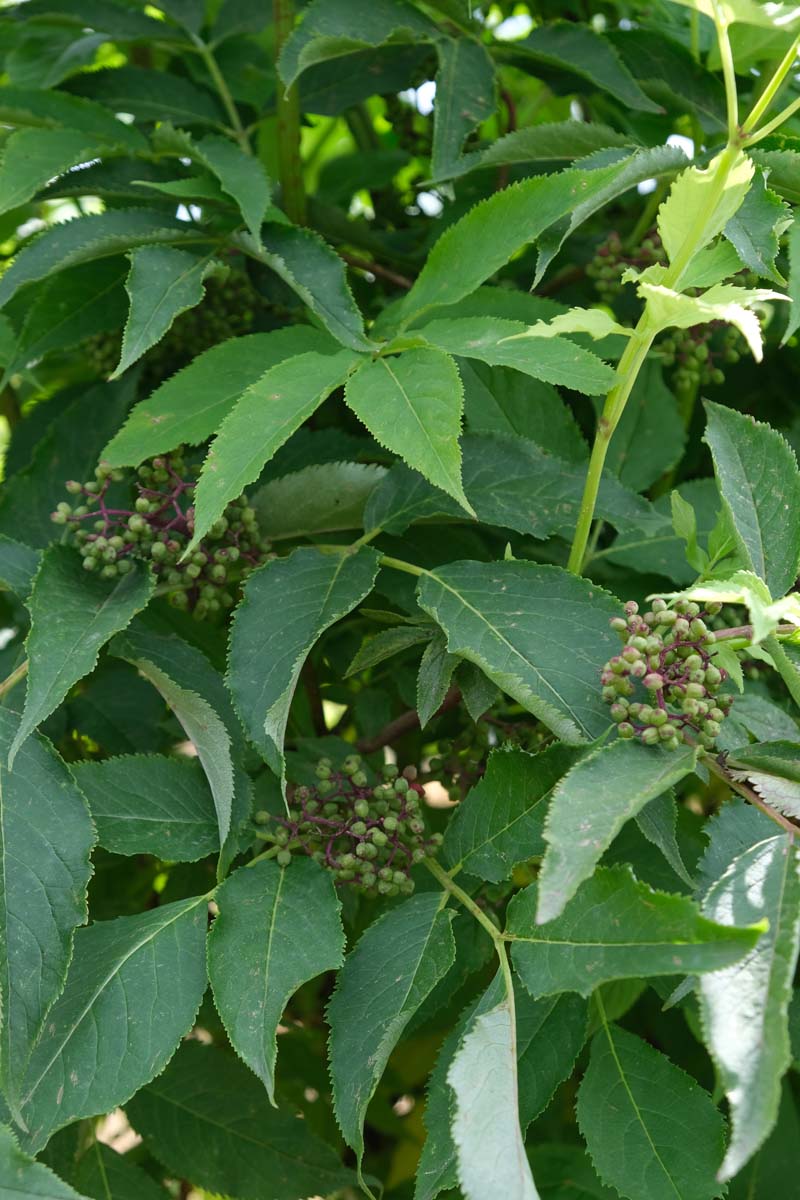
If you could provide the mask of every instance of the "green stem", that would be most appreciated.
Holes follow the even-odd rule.
[[[701,756],[701,760],[708,770],[725,782],[728,786],[761,811],[783,830],[794,836],[799,833],[798,827],[764,801],[755,791],[744,782],[734,779],[728,771],[721,766],[714,755],[704,752]]]
[[[380,565],[386,567],[419,577],[429,574],[427,570],[416,565],[383,554],[380,559]]]
[[[13,671],[0,685],[0,699],[13,689],[27,674],[29,667],[29,661],[25,660],[22,664]]]
[[[774,119],[746,139],[744,144],[749,147],[754,145],[765,138],[775,130],[785,123],[800,107],[800,98],[797,98],[783,109]]]
[[[277,844],[253,857],[250,861],[245,864],[245,867],[251,867],[262,861],[274,858],[282,849],[292,850],[299,847],[301,843],[298,841],[294,841],[282,846]]]
[[[779,64],[742,126],[742,133],[748,135],[756,129],[759,120],[768,110],[794,64],[800,44],[800,37],[797,37]]]
[[[279,173],[283,209],[292,222],[304,226],[307,221],[307,208],[300,147],[300,117],[299,96],[295,83],[282,91],[278,81],[277,110],[277,141]],[[294,9],[292,0],[273,0],[274,48],[276,75],[279,81],[278,63],[283,48],[294,27]]]
[[[193,35],[193,40],[195,47],[202,58],[216,88],[231,124],[231,128],[241,148],[246,154],[251,155],[252,151],[247,133],[242,123],[235,103],[222,73],[210,48],[198,37]]]

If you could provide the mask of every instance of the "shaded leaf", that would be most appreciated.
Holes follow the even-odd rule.
[[[36,1162],[20,1150],[12,1132],[7,1126],[0,1124],[0,1186],[10,1200],[14,1197],[38,1197],[42,1200],[87,1200],[86,1196],[82,1196],[56,1176],[46,1165]]]
[[[421,728],[424,729],[443,703],[449,687],[452,676],[458,662],[456,657],[448,653],[444,635],[437,630],[434,637],[430,639],[423,653],[417,677],[416,706]]]
[[[387,473],[383,467],[369,463],[331,462],[311,466],[267,483],[253,495],[251,502],[256,511],[261,534],[273,541],[294,538],[305,535],[363,528],[364,509],[371,494]]]

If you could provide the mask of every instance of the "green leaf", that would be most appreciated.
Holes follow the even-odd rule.
[[[673,792],[665,792],[645,805],[636,816],[635,821],[643,836],[659,849],[675,873],[690,889],[694,890],[694,881],[686,869],[676,835],[677,818],[678,812]]]
[[[346,1141],[356,1152],[360,1164],[364,1149],[363,1124],[367,1107],[388,1060],[410,1018],[454,960],[455,948],[450,925],[453,913],[441,910],[439,890],[415,895],[371,924],[345,961],[326,1015],[331,1028],[329,1055],[336,1117]]]
[[[209,135],[202,139],[198,146],[203,164],[209,168],[218,179],[224,191],[236,202],[248,228],[257,242],[260,238],[261,226],[271,199],[270,182],[259,159],[251,155],[247,155],[227,137]]]
[[[617,1189],[623,1196],[659,1200],[712,1200],[724,1190],[714,1176],[724,1149],[724,1123],[710,1096],[688,1075],[657,1050],[630,1033],[614,1026],[607,1026],[594,1037],[589,1065],[578,1093],[577,1118],[594,1166],[604,1183]]]
[[[398,314],[406,326],[427,309],[453,303],[471,293],[505,264],[520,247],[536,240],[542,232],[574,210],[581,214],[574,224],[617,195],[647,178],[673,168],[681,155],[668,146],[635,154],[621,162],[592,170],[576,169],[549,176],[540,176],[511,185],[480,203],[445,232],[436,243],[414,285],[403,302]]]
[[[268,860],[238,870],[224,882],[215,897],[219,910],[209,937],[208,966],[215,1002],[234,1048],[265,1085],[271,1102],[275,1103],[276,1032],[285,1007],[294,992],[304,983],[322,973],[340,968],[345,947],[338,900],[331,873],[310,860],[297,860],[285,869]]]
[[[787,323],[780,344],[785,345],[800,326],[800,222],[795,219],[790,227],[788,235],[789,276],[788,283],[788,293],[791,303],[789,309]]]
[[[137,465],[146,459],[173,449],[180,444],[196,445],[202,443],[216,431],[244,393],[272,367],[284,361],[311,351],[322,353],[336,349],[336,344],[322,332],[307,326],[297,326],[228,340],[207,350],[135,406],[125,424],[103,450],[103,459],[113,466]]]
[[[588,997],[599,985],[618,979],[714,971],[743,959],[763,933],[763,926],[748,922],[748,928],[735,928],[705,919],[690,898],[659,892],[636,880],[630,867],[598,868],[593,877],[584,882],[559,916],[544,928],[536,924],[537,885],[533,884],[517,894],[509,904],[507,929],[513,940],[513,963],[525,986],[536,997],[570,990]]]
[[[783,597],[797,579],[800,556],[800,472],[793,452],[781,434],[752,418],[706,401],[707,425],[704,439],[711,449],[720,494],[733,522],[740,550],[746,562],[766,583],[772,597]]]
[[[104,145],[85,133],[66,129],[29,128],[13,132],[5,143],[0,170],[0,214],[8,212],[27,201],[54,177],[77,165],[98,157]]]
[[[724,237],[732,244],[744,266],[762,276],[782,285],[785,281],[777,268],[775,261],[779,251],[781,236],[792,222],[791,210],[778,195],[766,187],[766,174],[762,169],[755,173],[753,181],[738,211],[727,223],[724,230]]]
[[[527,1147],[527,1152],[534,1174],[545,1200],[616,1200],[618,1193],[604,1187],[594,1171],[589,1156],[580,1145],[569,1143],[549,1142],[545,1144]]]
[[[465,1037],[448,1071],[448,1081],[454,1092],[453,1138],[457,1148],[458,1176],[466,1200],[480,1200],[498,1193],[510,1200],[539,1200],[526,1155],[519,1122],[515,1016],[513,1007],[507,999],[479,1017]]]
[[[787,1078],[783,1084],[778,1120],[772,1134],[747,1167],[732,1180],[728,1194],[731,1200],[769,1200],[791,1186],[800,1168],[800,1119],[795,1098]]]
[[[467,710],[474,723],[478,722],[498,699],[499,692],[496,686],[480,669],[470,662],[462,661],[457,669],[458,682],[462,692],[462,699]]]
[[[0,307],[4,306],[20,289],[57,271],[86,262],[120,254],[136,246],[160,243],[201,243],[209,237],[188,226],[161,213],[144,209],[127,209],[119,211],[110,210],[101,214],[77,217],[65,223],[51,226],[22,248],[4,273],[0,285]]]
[[[767,1138],[777,1119],[780,1097],[780,1079],[791,1063],[788,1027],[788,1009],[800,941],[800,863],[791,836],[781,835],[759,842],[739,856],[707,894],[702,909],[710,919],[729,924],[742,924],[767,919],[770,926],[745,960],[700,980],[701,1009],[704,1037],[719,1072],[731,1112],[732,1134],[718,1178],[724,1181],[734,1177]]]
[[[495,81],[494,64],[485,47],[479,42],[463,36],[451,38],[439,38],[436,43],[438,64],[431,163],[431,174],[436,180],[445,177],[458,162],[465,138],[495,112]]]
[[[41,561],[41,552],[5,536],[0,533],[0,581],[4,587],[13,592],[24,601],[29,594]]]
[[[760,362],[763,357],[763,344],[759,318],[752,309],[767,300],[786,299],[782,294],[764,289],[747,289],[734,284],[716,284],[699,296],[684,294],[632,272],[626,272],[625,283],[636,278],[638,295],[647,302],[648,319],[654,332],[672,327],[685,329],[718,321],[734,325],[744,337],[756,361]],[[653,272],[653,278],[661,278],[666,272],[666,267],[647,268]]]
[[[452,676],[458,662],[457,658],[448,653],[444,636],[438,629],[433,637],[429,640],[422,657],[417,677],[416,696],[416,707],[421,727],[423,730],[442,705],[449,689]]]
[[[268,1184],[270,1200],[302,1200],[320,1190],[326,1195],[354,1184],[353,1173],[342,1166],[336,1152],[312,1133],[308,1123],[287,1112],[270,1108],[262,1083],[231,1055],[193,1041],[185,1043],[164,1072],[126,1104],[126,1112],[137,1131],[174,1176],[190,1179],[197,1187],[247,1200],[259,1200]]]
[[[636,492],[643,492],[680,461],[686,441],[686,432],[674,394],[665,384],[660,364],[655,358],[648,358],[638,376],[631,395],[614,432],[606,462],[607,469],[617,474],[624,485]]]
[[[44,128],[59,128],[82,132],[109,145],[122,144],[134,151],[145,150],[146,141],[139,131],[121,121],[106,106],[57,90],[44,90],[23,88],[5,85],[0,94],[0,121],[11,126],[28,126]]]
[[[243,234],[237,239],[246,253],[267,265],[288,284],[342,346],[363,352],[375,349],[364,334],[363,319],[347,283],[344,260],[313,230],[270,222],[263,233],[263,243],[256,245],[251,235]]]
[[[248,484],[253,482],[275,452],[346,378],[359,359],[352,351],[341,351],[332,355],[310,351],[282,361],[270,368],[242,394],[236,405],[224,420],[210,448],[195,490],[195,518],[193,536],[186,554],[200,542],[231,500],[238,498]]]
[[[696,253],[721,233],[740,207],[750,186],[755,169],[752,161],[741,150],[728,171],[720,197],[716,197],[716,185],[719,156],[711,161],[707,168],[689,167],[681,173],[672,185],[669,195],[659,209],[657,220],[658,231],[670,262],[674,261],[691,234]],[[699,233],[694,229],[697,212],[706,214],[705,224]],[[673,282],[675,287],[680,286],[680,277]]]
[[[668,36],[664,25],[654,37],[652,30],[635,26],[629,29],[610,28],[606,36],[620,54],[625,64],[648,95],[671,112],[693,110],[700,118],[704,129],[715,131],[724,130],[726,122],[726,108],[724,86],[721,78],[694,58],[688,45],[683,43],[681,29],[675,29],[672,37]]]
[[[18,715],[0,708],[0,945],[0,1003],[3,1012],[1,1069],[2,1085],[7,1101],[16,1109],[20,1081],[33,1044],[49,1008],[63,987],[71,954],[73,930],[87,920],[86,889],[91,876],[90,855],[96,838],[86,803],[62,761],[43,738],[35,736],[20,751],[13,772],[4,767],[8,749],[19,725]]]
[[[10,769],[19,749],[31,732],[55,710],[73,685],[94,669],[100,650],[113,635],[126,627],[135,614],[145,607],[152,595],[154,584],[152,576],[145,569],[135,569],[114,583],[96,577],[83,570],[80,556],[71,548],[57,544],[44,552],[28,603],[31,615],[31,628],[25,643],[29,660],[28,687],[22,719],[9,752]]]
[[[442,851],[449,868],[461,867],[468,874],[496,883],[509,879],[513,869],[518,863],[544,854],[545,846],[542,835],[547,804],[558,781],[580,758],[584,751],[563,745],[556,745],[534,755],[510,746],[494,750],[489,757],[484,776],[471,790],[455,811],[446,830]]]
[[[107,1112],[123,1102],[162,1070],[193,1023],[206,985],[204,950],[207,919],[207,898],[195,897],[149,911],[98,923],[77,931],[66,987],[50,1010],[47,1023],[31,1056],[22,1091],[22,1115],[27,1127],[26,1141],[34,1151],[45,1144],[52,1132],[75,1119]],[[138,1013],[148,1019],[132,1019]]]
[[[413,646],[429,642],[434,632],[434,626],[427,627],[411,624],[402,624],[383,631],[364,641],[347,669],[346,678],[368,669]]]
[[[796,22],[797,16],[796,9],[787,4],[775,3],[766,7],[754,0],[697,0],[674,0],[685,6],[697,10],[713,20],[718,19],[727,26],[738,22],[750,25],[790,31]]]
[[[449,651],[476,664],[494,682],[568,742],[583,742],[601,734],[609,725],[606,706],[602,703],[597,682],[600,670],[615,641],[607,621],[618,612],[618,602],[607,593],[559,568],[520,561],[484,563],[466,561],[453,563],[424,575],[418,589],[419,603],[446,631]]]
[[[554,21],[539,26],[522,41],[512,43],[514,54],[524,60],[576,74],[619,100],[626,109],[655,113],[662,111],[641,89],[622,61],[612,43],[592,29],[566,21]]]
[[[224,128],[224,117],[215,96],[173,72],[146,69],[130,66],[123,66],[81,75],[78,83],[71,84],[72,90],[100,103],[113,112],[128,112],[140,121],[173,121],[190,128],[197,124]]]
[[[311,466],[267,483],[253,495],[251,502],[257,513],[259,528],[263,536],[272,541],[291,539],[312,534],[359,529],[363,528],[364,509],[371,494],[386,474],[386,469],[375,464],[341,462],[331,462]]]
[[[213,799],[200,763],[192,759],[141,754],[72,764],[72,773],[89,805],[100,845],[113,853],[125,855],[149,854],[168,861],[183,862],[194,861],[219,851],[220,837]]]
[[[537,921],[543,924],[559,916],[582,882],[591,876],[597,863],[627,820],[639,813],[646,804],[678,782],[694,769],[697,751],[695,747],[683,746],[675,752],[619,739],[594,750],[574,766],[556,787],[545,824],[544,837],[548,848],[542,865]]]
[[[519,337],[527,331],[523,322],[495,318],[479,317],[434,320],[422,326],[419,332],[429,343],[453,355],[481,360],[495,366],[510,367],[543,381],[570,387],[588,394],[605,394],[613,384],[614,372],[593,353],[578,346],[566,338],[529,340]]]
[[[133,250],[130,255],[130,270],[125,284],[130,300],[130,308],[123,334],[121,358],[111,378],[117,378],[164,336],[180,314],[200,303],[204,295],[204,281],[215,268],[208,255],[200,258],[172,247],[146,245]]]
[[[296,549],[288,558],[275,560],[251,574],[245,586],[243,599],[235,615],[231,629],[228,682],[239,714],[250,739],[264,756],[274,773],[283,778],[284,770],[283,745],[290,707],[303,662],[323,632],[362,601],[372,589],[378,567],[377,552],[364,546],[355,554],[325,554],[314,548]],[[284,618],[264,621],[265,611]],[[292,596],[291,607],[287,607],[286,596]]]
[[[402,457],[435,485],[457,500],[468,513],[473,512],[463,490],[461,479],[461,454],[458,440],[461,430],[463,407],[463,392],[456,365],[448,355],[433,349],[413,349],[391,358],[382,358],[366,361],[347,381],[345,398],[348,405],[380,443]]]
[[[13,1198],[37,1197],[41,1200],[87,1200],[86,1196],[81,1195],[61,1180],[44,1164],[38,1163],[20,1150],[10,1129],[5,1125],[0,1124],[0,1188],[9,1200]]]
[[[697,577],[697,567],[688,566],[684,541],[674,533],[670,518],[670,499],[663,495],[654,504],[655,511],[664,514],[664,525],[657,531],[649,529],[645,535],[637,530],[620,534],[607,549],[594,556],[640,573],[652,573],[681,584],[692,583]],[[695,509],[700,537],[705,538],[715,525],[720,502],[714,479],[698,479],[682,485],[676,490],[680,497]]]
[[[573,414],[553,387],[540,381],[534,381],[517,371],[504,368],[493,368],[475,361],[460,360],[459,367],[465,394],[465,419],[469,433],[489,433],[518,435],[536,443],[541,449],[570,462],[584,462],[587,456],[587,447]]]
[[[531,163],[560,163],[571,162],[606,148],[634,148],[635,140],[631,135],[621,133],[602,123],[567,120],[531,125],[511,132],[495,140],[484,150],[466,156],[461,160],[459,174],[462,170]]]
[[[95,1139],[81,1157],[73,1175],[73,1181],[83,1194],[96,1200],[166,1200],[166,1193],[143,1169],[133,1163],[130,1154],[120,1153]]]

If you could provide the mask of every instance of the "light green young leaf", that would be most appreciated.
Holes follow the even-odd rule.
[[[260,532],[271,541],[291,539],[311,534],[363,529],[364,511],[370,495],[387,473],[385,468],[371,463],[332,462],[313,465],[265,484],[252,497],[251,502],[257,514]]]
[[[28,687],[21,723],[9,751],[8,763],[10,768],[19,749],[31,732],[53,712],[73,685],[94,669],[101,648],[115,634],[126,627],[133,617],[146,606],[153,592],[154,580],[145,569],[135,569],[114,584],[83,571],[80,555],[64,545],[53,545],[44,553],[28,603],[31,616],[31,628],[25,643],[29,660]]]
[[[146,459],[173,449],[180,444],[198,445],[214,434],[243,394],[273,366],[307,352],[335,352],[337,345],[328,335],[309,326],[295,326],[227,340],[197,356],[191,363],[162,384],[147,398],[135,405],[125,423],[103,450],[103,460],[114,466],[137,465]]]
[[[301,1200],[320,1191],[328,1196],[355,1183],[353,1172],[343,1167],[338,1153],[309,1130],[309,1122],[298,1119],[293,1113],[271,1108],[262,1083],[233,1055],[195,1041],[185,1041],[165,1071],[126,1105],[126,1115],[173,1177],[191,1178],[194,1184],[215,1194],[241,1198],[262,1196],[268,1179],[270,1200]]]
[[[229,138],[216,135],[207,135],[198,144],[200,160],[218,179],[223,189],[237,204],[252,235],[256,241],[260,241],[261,226],[271,199],[270,182],[258,157],[247,155]]]
[[[198,544],[223,513],[228,503],[242,494],[244,488],[258,478],[264,466],[279,448],[319,406],[335,388],[341,385],[360,360],[351,350],[331,355],[310,351],[285,360],[270,368],[242,394],[236,405],[224,420],[210,448],[195,490],[195,520],[193,536],[186,555]]]
[[[707,427],[704,439],[711,449],[720,494],[734,526],[740,551],[745,560],[767,585],[771,597],[783,597],[796,581],[800,556],[800,473],[793,451],[780,433],[734,410],[706,401]]]
[[[415,895],[371,924],[345,961],[326,1014],[330,1028],[329,1058],[336,1118],[346,1141],[356,1152],[360,1164],[364,1149],[363,1124],[367,1107],[392,1052],[411,1017],[454,961],[455,949],[451,928],[452,912],[441,909],[439,890]]]
[[[586,333],[594,339],[601,339],[614,334],[630,337],[632,331],[629,327],[621,326],[606,310],[599,308],[587,308],[574,307],[567,312],[548,321],[539,320],[523,334],[518,334],[506,340],[522,337],[552,338],[573,333]]]
[[[588,394],[604,394],[613,385],[614,371],[594,354],[565,338],[528,340],[528,331],[523,323],[501,318],[485,317],[444,318],[432,321],[422,326],[419,332],[430,344],[459,357],[478,359],[491,365],[509,367],[546,382],[570,387]]]
[[[340,915],[341,905],[334,888],[332,874],[310,860],[298,860],[285,869],[270,860],[239,869],[222,884],[215,897],[219,912],[208,938],[208,969],[215,1002],[234,1048],[265,1085],[271,1102],[275,1104],[276,1031],[286,1005],[299,986],[323,972],[340,968],[344,951],[344,936]]]
[[[446,178],[456,166],[460,157],[465,138],[495,112],[495,77],[494,64],[485,46],[481,42],[462,36],[437,38],[436,47],[438,63],[431,163],[431,173],[434,179]]]
[[[724,1150],[724,1122],[710,1095],[691,1077],[654,1048],[628,1032],[612,1025],[597,1033],[592,1044],[591,1059],[578,1093],[577,1118],[592,1161],[601,1179],[623,1196],[659,1200],[712,1200],[724,1190],[714,1176]]]
[[[741,23],[791,32],[800,18],[796,5],[776,2],[764,4],[753,0],[672,0],[678,3],[702,13],[714,21],[718,20],[725,26]]]
[[[104,148],[103,143],[85,133],[66,129],[27,128],[12,132],[5,143],[0,168],[0,214],[8,212],[28,200],[55,176],[77,165],[98,157]]]
[[[755,169],[752,161],[741,150],[728,173],[722,193],[717,200],[715,188],[719,157],[713,159],[707,168],[689,167],[679,175],[671,187],[669,195],[659,210],[657,220],[658,231],[670,262],[674,261],[691,233],[696,251],[709,244],[725,227],[740,207],[750,186]],[[693,228],[698,212],[707,214],[704,226],[698,237]],[[677,279],[674,286],[679,287],[681,280]]]
[[[7,1126],[0,1124],[0,1191],[9,1199],[41,1198],[39,1200],[88,1200],[87,1196],[81,1195],[61,1180],[44,1164],[36,1162],[19,1148],[12,1132]]]
[[[707,1045],[719,1072],[731,1110],[732,1134],[719,1176],[723,1182],[736,1175],[770,1134],[777,1118],[780,1096],[780,1080],[791,1061],[788,1027],[788,1010],[800,942],[800,862],[792,836],[780,835],[758,843],[740,855],[707,894],[702,909],[710,919],[728,924],[742,924],[767,919],[770,927],[747,957],[735,965],[700,979],[702,1021]]]
[[[283,742],[290,708],[303,661],[324,631],[363,601],[372,588],[378,568],[378,555],[370,547],[363,547],[355,554],[325,554],[314,548],[296,549],[288,558],[274,560],[251,575],[244,589],[244,597],[234,617],[230,639],[228,681],[234,702],[250,739],[263,755],[275,774],[284,778]],[[269,622],[264,620],[265,611],[273,614]]]
[[[198,304],[204,297],[204,281],[217,268],[208,256],[199,257],[168,246],[142,246],[130,253],[130,270],[125,284],[130,300],[130,308],[124,328],[120,361],[110,379],[117,378],[165,335],[179,315]]]
[[[63,986],[71,954],[73,930],[87,920],[86,889],[91,876],[90,855],[96,838],[87,806],[65,766],[46,741],[37,735],[28,741],[18,755],[13,772],[4,766],[10,744],[20,723],[17,714],[0,707],[0,1005],[3,1015],[0,1061],[0,1078],[7,1102],[17,1110],[19,1085],[32,1047],[49,1008]]]
[[[685,746],[673,752],[632,741],[618,739],[593,751],[574,766],[556,787],[545,824],[544,839],[548,845],[540,875],[537,921],[542,925],[560,915],[583,881],[591,876],[597,863],[627,820],[635,816],[647,803],[678,782],[694,769],[697,749]]]
[[[519,1119],[515,1016],[512,1004],[506,999],[496,1007],[478,1017],[465,1037],[450,1067],[447,1078],[456,1098],[452,1132],[457,1151],[458,1177],[466,1200],[483,1200],[490,1195],[501,1195],[508,1200],[540,1200],[526,1155]]]
[[[418,603],[445,629],[449,651],[476,664],[493,682],[547,724],[563,740],[576,743],[592,739],[609,727],[608,714],[597,689],[597,677],[604,661],[613,653],[614,638],[607,621],[618,612],[618,602],[603,590],[558,568],[521,561],[486,563],[464,561],[449,564],[423,575],[418,588]]]
[[[115,854],[130,855],[149,854],[168,861],[191,862],[218,852],[220,836],[213,798],[200,763],[194,759],[140,754],[72,764],[72,774],[89,805],[100,845]]]
[[[461,478],[461,453],[458,440],[461,432],[463,408],[463,390],[456,366],[448,354],[432,349],[410,349],[397,356],[366,361],[347,380],[345,395],[347,404],[381,444],[400,456],[435,485],[457,500],[468,513],[475,515],[464,493]]]
[[[443,703],[449,687],[453,673],[458,663],[458,659],[447,651],[446,639],[438,629],[424,650],[417,675],[416,706],[421,728],[424,729]]]
[[[675,291],[661,284],[639,277],[637,281],[637,292],[647,303],[648,318],[656,331],[673,327],[686,328],[718,321],[732,324],[742,333],[756,361],[761,362],[763,355],[761,329],[758,317],[752,309],[767,300],[784,300],[785,296],[767,289],[746,289],[733,284],[718,284],[696,297]],[[634,273],[626,272],[626,277],[634,278]]]
[[[709,580],[679,593],[664,593],[664,597],[685,596],[691,599],[720,602],[726,604],[742,604],[746,606],[753,626],[753,643],[758,644],[771,636],[780,622],[786,622],[800,626],[800,597],[793,593],[777,601],[772,601],[765,583],[751,571],[739,570],[726,579]]]
[[[123,1102],[162,1070],[193,1023],[206,986],[204,949],[207,920],[207,898],[195,897],[132,916],[97,923],[76,932],[73,957],[63,992],[50,1010],[46,1024],[31,1057],[22,1087],[22,1117],[27,1127],[26,1144],[35,1152],[46,1142],[52,1132],[76,1119],[107,1112]],[[131,1020],[131,1013],[148,1013],[148,1020]]]
[[[584,882],[559,916],[544,928],[536,924],[537,884],[533,884],[517,894],[509,905],[507,930],[512,938],[514,967],[534,998],[570,990],[587,997],[602,984],[618,979],[714,971],[743,959],[764,933],[764,925],[750,922],[742,929],[706,920],[690,898],[656,891],[635,879],[630,867],[598,868],[593,877]]]
[[[0,281],[0,307],[4,306],[21,288],[67,267],[127,252],[133,247],[151,244],[202,244],[208,236],[160,212],[143,209],[108,210],[102,214],[78,217],[64,223],[51,226],[22,248]]]
[[[468,874],[496,883],[510,878],[513,868],[519,863],[543,854],[545,847],[542,835],[547,804],[558,781],[586,753],[578,748],[556,745],[534,755],[513,747],[494,750],[489,758],[484,776],[470,791],[452,816],[445,834],[442,853],[449,868],[461,867]]]
[[[683,498],[677,490],[673,490],[670,495],[672,525],[676,536],[686,543],[686,553],[687,561],[699,572],[703,570],[705,564],[703,560],[705,556],[700,554],[697,542],[697,519],[695,511],[691,504]]]

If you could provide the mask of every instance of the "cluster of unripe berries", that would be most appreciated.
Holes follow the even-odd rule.
[[[713,663],[715,635],[707,626],[704,618],[716,615],[722,606],[710,602],[703,611],[693,602],[678,599],[671,608],[661,599],[655,599],[650,610],[640,614],[637,602],[629,601],[625,606],[626,616],[611,619],[611,625],[621,636],[623,649],[605,664],[601,676],[603,698],[611,707],[611,714],[623,738],[637,738],[647,745],[660,744],[674,750],[683,742],[697,743],[710,750],[720,730],[720,724],[729,711],[734,697],[718,692],[728,674]]]
[[[613,230],[597,248],[594,256],[586,268],[587,276],[593,280],[599,299],[610,306],[613,301],[623,290],[622,275],[630,268],[641,271],[652,265],[667,262],[660,238],[654,230],[636,248],[628,250],[624,247],[620,235]]]
[[[51,516],[54,523],[70,527],[83,559],[83,567],[109,580],[130,573],[136,560],[147,563],[173,607],[191,611],[199,620],[233,607],[236,590],[246,574],[265,560],[269,547],[260,535],[255,513],[244,497],[231,503],[203,540],[185,561],[181,559],[194,531],[194,479],[198,469],[188,468],[181,448],[168,455],[157,456],[139,467],[136,478],[101,464],[95,469],[94,478],[85,482],[67,481],[66,489],[76,503],[60,502]]]
[[[720,364],[733,365],[739,362],[743,343],[741,334],[735,327],[722,322],[715,321],[705,325],[696,326],[686,329],[673,329],[658,343],[664,366],[675,368],[671,377],[675,386],[682,389],[723,384],[726,377]]]
[[[420,788],[416,783],[416,769],[408,766],[401,774],[394,765],[383,766],[382,781],[373,787],[358,755],[348,756],[337,770],[328,758],[321,759],[316,769],[317,783],[315,787],[299,786],[294,789],[287,816],[274,816],[267,812],[256,814],[257,822],[270,825],[266,835],[279,847],[277,862],[284,867],[291,862],[292,850],[300,850],[332,872],[337,884],[353,886],[371,896],[389,897],[414,892],[410,868],[438,850],[442,840],[440,834],[427,834],[421,812]]]

